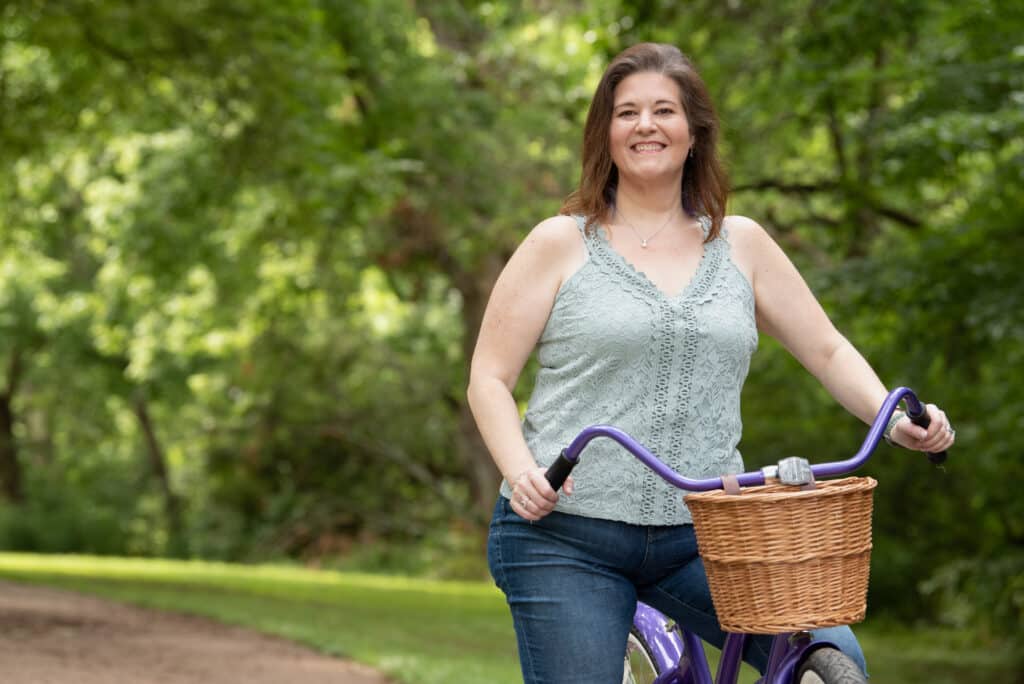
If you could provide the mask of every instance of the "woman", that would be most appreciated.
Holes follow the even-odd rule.
[[[607,439],[594,442],[559,496],[544,479],[545,468],[581,428],[594,423],[613,423],[638,438],[678,471],[694,479],[743,471],[737,447],[741,434],[740,393],[759,331],[774,336],[854,415],[870,423],[887,390],[856,349],[836,330],[791,262],[757,222],[738,216],[725,216],[727,185],[716,151],[718,123],[705,87],[690,62],[673,46],[641,43],[616,56],[599,83],[585,124],[581,187],[567,199],[561,215],[540,222],[515,252],[494,287],[474,353],[467,396],[482,435],[504,478],[489,535],[489,567],[511,606],[525,682],[620,682],[626,638],[637,599],[647,602],[716,645],[722,644],[688,511],[677,492]],[[904,447],[925,451],[947,450],[955,438],[944,413],[930,404],[931,426],[925,431],[902,416],[891,423],[886,436]],[[541,366],[525,418],[521,422],[512,392],[522,368],[536,345]],[[848,627],[819,631],[864,667],[863,655]],[[761,671],[766,667],[768,638],[752,638],[744,658]]]

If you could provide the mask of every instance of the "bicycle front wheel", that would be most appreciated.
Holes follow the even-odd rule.
[[[652,684],[661,673],[653,657],[649,646],[641,633],[634,628],[630,633],[627,641],[622,684]]]
[[[795,684],[866,684],[867,680],[860,668],[846,655],[837,649],[833,648],[820,648],[811,652],[798,669]]]

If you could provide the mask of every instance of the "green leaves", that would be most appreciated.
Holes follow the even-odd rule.
[[[872,468],[902,496],[879,499],[881,559],[918,578],[949,562],[934,603],[955,613],[973,576],[959,564],[964,557],[995,558],[1019,544],[1021,508],[1000,486],[1016,475],[1024,330],[1021,281],[1024,160],[1022,11],[1009,3],[860,2],[670,3],[589,0],[583,3],[311,0],[182,3],[162,0],[141,6],[115,2],[7,2],[0,12],[0,371],[19,367],[13,433],[31,500],[73,499],[86,508],[55,513],[54,524],[71,530],[70,519],[125,520],[118,549],[157,554],[172,548],[162,498],[180,494],[192,553],[236,557],[315,553],[363,538],[422,540],[494,493],[494,482],[464,405],[465,369],[488,292],[505,258],[531,226],[556,211],[578,176],[578,145],[590,94],[610,56],[639,39],[671,40],[692,56],[716,98],[734,187],[732,212],[748,214],[772,231],[801,268],[838,324],[891,384],[909,384],[948,410],[960,433],[948,478],[927,479],[915,460],[888,453]],[[821,460],[849,455],[862,430],[775,344],[764,342],[746,388],[744,451],[752,464],[799,452]],[[160,482],[137,410],[140,397],[148,408],[169,476]],[[906,605],[906,581],[875,583],[881,604]]]

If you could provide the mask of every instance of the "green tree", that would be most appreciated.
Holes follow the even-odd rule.
[[[1002,484],[1017,476],[1022,290],[1015,270],[1022,253],[1021,9],[1012,4],[784,0],[775,4],[596,0],[575,3],[321,0],[123,3],[112,0],[10,0],[0,3],[0,432],[0,490],[16,511],[0,512],[0,537],[19,547],[242,558],[342,554],[361,542],[427,541],[445,551],[458,550],[450,530],[476,530],[492,502],[498,478],[463,400],[467,365],[490,288],[515,244],[573,188],[587,100],[610,56],[639,39],[674,42],[694,58],[718,103],[734,188],[733,211],[759,219],[794,258],[838,324],[891,384],[909,384],[950,410],[960,441],[945,475],[891,451],[871,466],[879,481],[873,603],[897,614],[921,603],[906,599],[907,577],[920,577],[938,615],[1020,632],[1024,568],[1020,505]],[[863,431],[777,345],[765,339],[746,388],[744,452],[753,465],[797,452],[822,460],[847,455]],[[528,367],[517,391],[525,400],[533,371]]]

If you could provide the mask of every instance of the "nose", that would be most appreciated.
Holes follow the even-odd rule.
[[[652,114],[648,111],[644,110],[640,112],[640,113],[637,119],[636,129],[640,132],[651,132],[654,128],[654,123]]]

